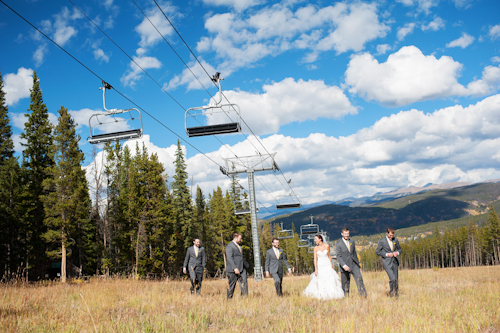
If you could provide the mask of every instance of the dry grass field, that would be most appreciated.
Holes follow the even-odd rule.
[[[284,283],[285,296],[281,299],[275,296],[272,279],[257,283],[249,280],[249,297],[241,298],[237,286],[236,297],[230,301],[226,300],[226,280],[205,281],[201,296],[189,295],[189,281],[163,281],[159,282],[118,279],[103,281],[98,279],[87,282],[75,282],[62,285],[58,283],[27,285],[1,285],[0,331],[7,332],[243,332],[500,332],[500,267],[489,267],[404,271],[400,273],[400,299],[387,298],[388,286],[385,272],[363,273],[368,293],[368,299],[360,298],[354,285],[350,298],[331,301],[320,301],[303,297],[301,293],[308,283],[310,277],[286,277]]]

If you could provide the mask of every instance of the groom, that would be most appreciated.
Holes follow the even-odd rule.
[[[387,273],[389,278],[390,291],[389,295],[391,297],[395,296],[396,298],[399,296],[398,273],[399,261],[397,257],[402,253],[402,249],[398,240],[394,235],[395,230],[392,228],[388,228],[385,237],[379,241],[376,251],[377,255],[382,257],[382,262],[383,266]]]
[[[344,228],[342,231],[342,239],[336,243],[336,247],[337,259],[340,265],[342,288],[346,297],[349,293],[351,273],[353,275],[359,292],[360,296],[367,297],[366,291],[361,274],[359,260],[356,253],[355,242],[349,239],[350,233],[349,228]]]
[[[289,275],[291,273],[291,269],[285,254],[282,249],[279,248],[279,239],[273,237],[272,244],[272,248],[267,251],[266,256],[265,267],[266,277],[269,278],[271,273],[274,280],[277,295],[280,297],[282,296],[283,266],[283,262],[287,267]]]

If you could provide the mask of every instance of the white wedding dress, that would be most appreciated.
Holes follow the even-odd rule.
[[[303,293],[306,297],[311,297],[323,300],[332,299],[338,299],[343,297],[344,293],[342,289],[341,282],[337,272],[332,267],[329,257],[328,249],[323,251],[317,251],[317,263],[318,273],[317,277],[313,272],[311,275],[311,279],[309,284]]]

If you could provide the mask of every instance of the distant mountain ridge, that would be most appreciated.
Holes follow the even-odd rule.
[[[327,204],[333,204],[353,207],[357,206],[374,205],[381,202],[429,191],[443,189],[450,189],[472,185],[475,183],[463,182],[450,182],[452,183],[436,184],[429,183],[422,187],[414,187],[412,186],[404,188],[400,188],[395,190],[383,193],[378,193],[372,196],[356,198],[347,198],[336,201],[330,201],[326,200],[308,205],[303,205],[303,209],[307,209],[320,206]],[[292,210],[287,211],[277,210],[272,205],[266,209],[261,209],[258,217],[263,219],[270,218],[271,216],[275,217],[296,212]],[[492,183],[500,183],[500,179],[494,179],[475,184]]]
[[[309,223],[310,215],[314,215],[314,222],[318,224],[321,229],[327,231],[330,237],[339,235],[342,228],[347,226],[354,235],[370,235],[383,232],[387,227],[393,227],[397,229],[422,225],[432,222],[452,220],[486,213],[490,204],[498,202],[500,198],[500,184],[496,180],[485,183],[474,184],[466,186],[452,186],[442,189],[434,189],[418,192],[412,195],[402,196],[354,207],[346,205],[330,204],[314,207],[285,216],[279,217],[271,222],[276,223],[283,223],[284,228],[290,228],[293,223],[298,232],[301,225]]]

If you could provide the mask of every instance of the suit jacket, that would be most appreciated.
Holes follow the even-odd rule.
[[[343,239],[340,239],[336,244],[337,259],[339,263],[341,271],[344,272],[343,266],[346,265],[350,268],[355,264],[359,267],[359,260],[356,253],[355,242],[350,239],[348,241],[350,245],[350,252],[345,244]]]
[[[238,247],[232,240],[226,247],[226,272],[233,272],[236,267],[241,273],[243,270],[245,262],[243,258],[243,256]]]
[[[290,270],[290,266],[286,257],[286,255],[282,249],[278,249],[279,253],[279,257],[276,257],[276,255],[273,248],[267,250],[266,255],[265,267],[265,271],[271,273],[277,273],[281,275],[283,274],[283,264],[284,262],[288,270],[289,268]]]
[[[392,251],[388,242],[387,237],[383,237],[379,242],[377,247],[376,252],[377,255],[382,257],[382,263],[384,267],[384,268],[388,268],[392,267],[393,263],[397,264],[399,267],[399,261],[397,257],[386,257],[387,253],[393,252],[397,252],[402,253],[402,249],[399,242],[397,238],[392,239],[393,245],[393,249]]]
[[[187,249],[186,256],[184,262],[183,268],[184,268],[190,271],[197,269],[195,268],[200,268],[204,269],[206,265],[206,253],[204,247],[200,247],[198,253],[198,257],[196,256],[194,246],[192,246]]]

